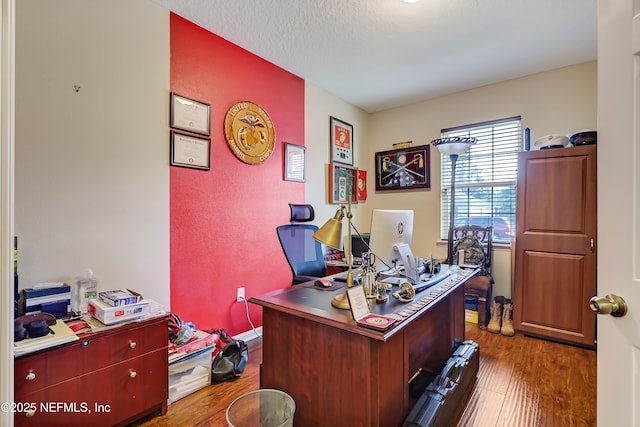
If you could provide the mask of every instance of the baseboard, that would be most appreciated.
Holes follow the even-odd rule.
[[[238,340],[242,340],[246,342],[250,341],[254,339],[259,338],[256,334],[260,335],[261,338],[262,334],[262,326],[258,326],[260,327],[255,328],[255,330],[252,329],[242,333],[233,336],[234,339]]]

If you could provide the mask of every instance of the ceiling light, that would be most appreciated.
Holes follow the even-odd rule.
[[[402,0],[403,2],[408,3],[416,3],[420,1],[421,0]]]

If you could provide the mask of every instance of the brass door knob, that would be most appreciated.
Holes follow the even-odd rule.
[[[615,317],[623,317],[627,312],[627,305],[623,298],[613,294],[609,294],[604,297],[595,296],[590,299],[589,303],[591,310],[595,313],[604,315],[609,314]]]

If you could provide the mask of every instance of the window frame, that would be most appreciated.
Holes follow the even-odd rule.
[[[509,229],[502,233],[494,228],[493,241],[497,246],[510,245],[511,239],[515,234],[515,219],[517,172],[517,157],[522,148],[522,116],[514,116],[505,118],[441,129],[441,138],[457,136],[478,138],[477,143],[471,146],[468,152],[459,156],[456,165],[456,195],[455,208],[458,215],[461,205],[466,207],[466,213],[461,217],[464,224],[471,223],[471,218],[490,217],[492,225],[497,217],[505,217]],[[441,167],[440,236],[443,241],[447,241],[449,226],[449,213],[451,182],[451,162],[449,156],[441,154]],[[475,206],[469,202],[474,191],[481,192],[486,188],[490,202],[484,206],[490,208],[490,213],[472,213],[471,209],[479,209],[481,205]],[[494,179],[477,182],[472,182],[471,177],[486,169],[486,165],[490,167],[490,174]],[[454,224],[460,224],[459,216],[455,215]],[[481,148],[476,145],[485,143]],[[492,145],[487,148],[487,141]],[[461,200],[464,195],[467,201]]]

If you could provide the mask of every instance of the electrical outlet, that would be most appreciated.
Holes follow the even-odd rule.
[[[245,300],[245,289],[244,287],[240,287],[238,288],[237,289],[237,302],[240,302]]]

